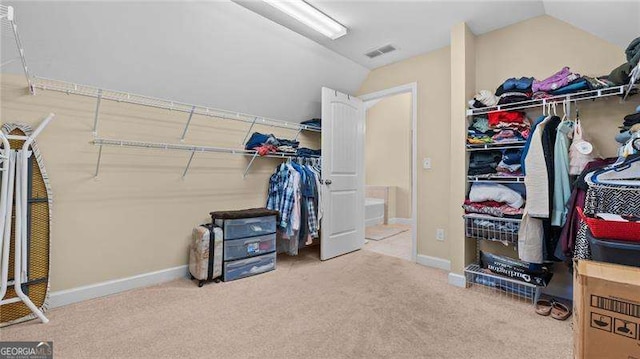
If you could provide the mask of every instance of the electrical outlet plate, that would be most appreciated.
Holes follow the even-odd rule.
[[[423,161],[423,168],[426,169],[431,169],[431,158],[424,158]]]
[[[445,233],[444,229],[437,229],[436,234],[436,239],[440,241],[444,241],[445,237]]]

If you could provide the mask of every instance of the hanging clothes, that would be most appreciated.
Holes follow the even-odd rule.
[[[609,158],[603,160],[599,159],[591,162],[587,165],[581,174],[576,180],[567,207],[569,209],[564,226],[561,233],[560,240],[558,245],[559,249],[556,250],[556,257],[560,258],[563,256],[568,259],[573,258],[575,243],[580,226],[580,219],[576,207],[585,208],[585,202],[586,194],[588,187],[584,177],[589,173],[595,170],[611,164],[615,162],[617,158]]]
[[[319,163],[312,159],[298,159],[293,161],[289,161],[278,166],[270,178],[268,195],[266,208],[280,211],[280,217],[278,224],[279,249],[291,255],[297,255],[301,244],[306,245],[311,244],[315,238],[319,238],[320,220],[322,215],[320,194],[321,192]]]
[[[557,129],[557,133],[554,154],[554,182],[553,205],[551,220],[551,224],[555,226],[563,226],[566,221],[567,208],[566,205],[571,195],[571,187],[569,171],[569,160],[568,153],[573,130],[573,122],[565,120],[561,122]]]
[[[545,160],[544,151],[542,143],[542,135],[546,122],[552,117],[548,117],[539,122],[530,137],[530,141],[527,154],[523,158],[526,169],[525,184],[527,191],[527,200],[525,210],[530,216],[538,218],[549,218],[549,191],[547,173],[547,163]]]

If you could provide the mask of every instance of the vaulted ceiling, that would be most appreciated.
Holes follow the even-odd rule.
[[[584,1],[579,2],[533,1],[343,1],[307,0],[312,4],[347,26],[350,33],[334,41],[324,38],[259,1],[228,0],[203,2],[161,1],[125,2],[27,1],[2,1],[6,5],[13,5],[29,64],[33,73],[46,77],[271,117],[289,121],[300,121],[320,114],[320,87],[326,86],[348,93],[355,93],[371,69],[449,45],[450,26],[462,21],[467,22],[474,33],[480,34],[547,13],[624,48],[632,38],[640,35],[640,2]],[[18,62],[4,63],[17,55],[15,45],[3,32],[2,51],[2,72],[22,73]],[[364,56],[367,51],[389,43],[399,49],[371,60]]]
[[[640,35],[640,1],[528,1],[524,0],[486,1],[348,1],[307,0],[311,4],[347,27],[349,31],[348,35],[332,41],[261,1],[249,0],[233,0],[237,3],[315,41],[332,50],[364,66],[371,69],[431,51],[449,45],[451,27],[460,22],[467,22],[473,34],[480,35],[531,18],[546,14],[557,18],[620,46],[625,47],[635,37]],[[393,44],[399,50],[371,59],[364,54],[386,44]]]

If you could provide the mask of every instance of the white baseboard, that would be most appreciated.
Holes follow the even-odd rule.
[[[451,285],[463,288],[466,288],[466,280],[465,276],[459,274],[453,273],[449,273],[448,278],[448,283]]]
[[[388,220],[388,224],[394,224],[411,225],[413,222],[412,218],[391,218],[389,219]]]
[[[184,265],[167,269],[109,281],[94,284],[70,289],[52,292],[50,296],[50,308],[63,306],[91,299],[114,294],[133,289],[159,284],[173,280],[186,277],[188,274],[188,266]]]
[[[432,267],[448,271],[451,269],[451,264],[449,260],[442,259],[440,258],[423,255],[418,254],[416,258],[416,263],[420,264],[425,266]]]

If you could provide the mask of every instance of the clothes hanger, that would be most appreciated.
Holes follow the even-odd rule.
[[[617,162],[611,165],[593,172],[587,176],[591,183],[598,184],[610,184],[628,186],[640,187],[640,154],[634,154],[627,157],[621,162]]]

